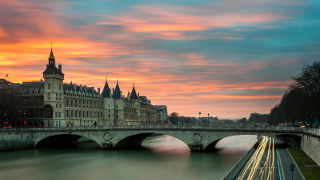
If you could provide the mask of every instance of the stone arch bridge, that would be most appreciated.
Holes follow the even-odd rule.
[[[250,135],[267,136],[277,138],[290,145],[300,147],[301,137],[303,133],[302,129],[298,128],[286,127],[238,127],[240,126],[232,127],[186,127],[164,126],[154,126],[138,127],[129,126],[125,127],[111,127],[101,128],[97,127],[87,128],[41,128],[23,129],[23,134],[25,133],[31,136],[33,146],[35,147],[40,146],[48,142],[58,143],[63,141],[65,144],[71,143],[77,140],[81,137],[85,137],[85,139],[89,139],[95,142],[103,149],[132,148],[140,148],[142,142],[146,137],[154,135],[166,135],[174,137],[185,143],[193,151],[210,151],[215,149],[216,143],[224,137],[240,135]]]

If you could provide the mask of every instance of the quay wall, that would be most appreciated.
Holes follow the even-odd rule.
[[[303,134],[300,148],[312,159],[320,166],[320,129],[305,129]]]
[[[31,133],[25,132],[20,131],[22,130],[16,129],[0,129],[0,151],[15,150],[19,149],[23,149],[32,148],[33,146],[33,138]]]

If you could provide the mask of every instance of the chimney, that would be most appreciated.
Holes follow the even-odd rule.
[[[60,71],[62,72],[62,65],[60,63],[58,66]]]
[[[100,96],[100,88],[98,88],[98,93]]]

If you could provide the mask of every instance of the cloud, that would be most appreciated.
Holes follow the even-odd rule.
[[[201,7],[206,13],[198,11],[199,7],[170,6],[160,5],[155,6],[149,5],[138,5],[131,7],[131,10],[118,14],[115,16],[106,16],[103,21],[97,23],[100,25],[104,25],[120,27],[125,29],[126,31],[134,33],[142,33],[148,37],[172,40],[180,40],[191,39],[183,33],[190,32],[206,31],[217,28],[222,28],[243,25],[251,25],[284,19],[286,17],[280,13],[258,12],[239,12],[235,9],[231,12],[224,12],[220,11],[218,6]],[[227,36],[221,38],[228,39],[241,39],[241,37],[233,37]]]
[[[134,81],[137,91],[151,99],[154,104],[167,104],[169,112],[176,111],[183,115],[196,115],[200,111],[223,117],[234,118],[248,116],[250,112],[260,112],[265,113],[280,100],[282,93],[291,82],[290,77],[298,73],[300,68],[319,57],[319,46],[316,40],[320,38],[319,23],[315,15],[320,6],[310,2],[294,1],[245,0],[240,3],[236,0],[189,2],[168,1],[160,2],[142,0],[126,2],[119,1],[97,2],[46,1],[46,2],[36,0],[30,1],[15,0],[0,2],[0,77],[9,74],[9,80],[16,82],[39,80],[45,67],[50,49],[50,42],[53,42],[53,48],[57,63],[62,63],[65,76],[65,84],[70,82],[103,88],[106,74],[112,88],[118,79],[124,95],[131,90]]]

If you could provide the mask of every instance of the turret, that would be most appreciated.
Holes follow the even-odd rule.
[[[44,108],[50,110],[50,112],[45,112],[45,117],[44,126],[47,127],[57,127],[64,126],[63,119],[64,121],[64,100],[63,85],[64,75],[62,72],[62,67],[60,64],[58,69],[55,64],[55,58],[52,49],[52,47],[50,53],[48,60],[48,63],[44,72],[43,71],[44,85]]]
[[[115,88],[113,92],[113,98],[117,99],[121,99],[122,95],[122,93],[119,86],[118,82],[118,80]]]
[[[108,84],[107,79],[106,80],[103,91],[102,92],[102,97],[104,98],[109,97],[107,98],[111,97],[111,91]]]
[[[134,84],[133,83],[133,87],[130,97],[130,99],[132,100],[136,99],[134,100],[138,99],[138,97],[135,90]]]

